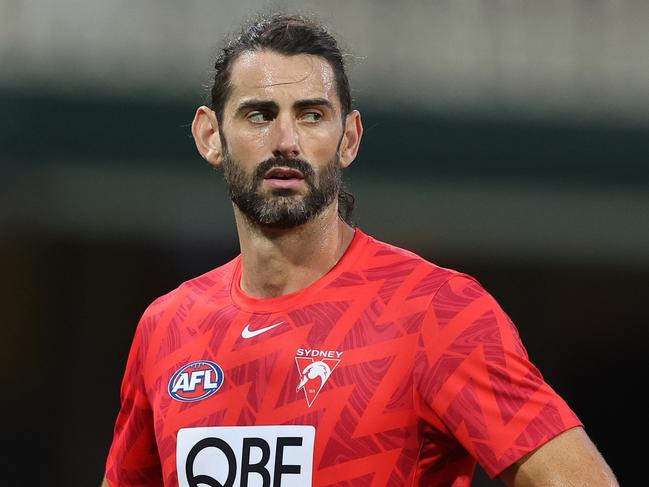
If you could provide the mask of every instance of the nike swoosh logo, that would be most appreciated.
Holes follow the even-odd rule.
[[[255,330],[249,330],[249,324],[247,324],[241,333],[241,337],[245,339],[249,339],[266,332],[272,329],[285,323],[284,321],[262,328]]]

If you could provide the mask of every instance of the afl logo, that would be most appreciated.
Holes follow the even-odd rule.
[[[223,383],[224,379],[223,371],[220,366],[213,362],[209,361],[196,361],[185,365],[176,371],[169,381],[168,390],[171,397],[179,401],[188,402],[198,401],[206,398],[216,393]]]

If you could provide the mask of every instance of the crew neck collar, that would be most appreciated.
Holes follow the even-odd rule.
[[[271,313],[286,310],[298,302],[303,302],[311,296],[328,285],[355,262],[364,246],[370,238],[359,229],[355,228],[354,236],[350,244],[341,258],[325,275],[307,287],[295,292],[271,298],[259,298],[247,295],[241,288],[241,254],[236,258],[230,285],[230,296],[235,305],[241,309],[256,313]]]

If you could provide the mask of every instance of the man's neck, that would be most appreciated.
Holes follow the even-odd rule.
[[[355,230],[339,218],[335,202],[322,213],[310,221],[303,225],[289,229],[269,229],[252,223],[235,207],[235,216],[242,254],[242,269],[241,288],[248,295],[261,298],[275,297],[295,292],[307,287],[319,279],[335,266],[343,255],[353,239]]]

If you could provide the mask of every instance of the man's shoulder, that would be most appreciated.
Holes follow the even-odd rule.
[[[364,261],[365,272],[377,278],[388,278],[408,280],[415,280],[413,288],[433,292],[452,279],[459,280],[475,281],[474,278],[462,272],[433,262],[413,251],[369,236],[370,257]]]

